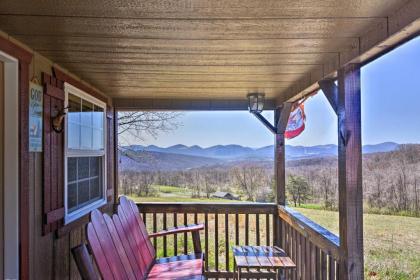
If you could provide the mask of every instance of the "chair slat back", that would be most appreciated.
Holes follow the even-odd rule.
[[[153,247],[149,239],[144,223],[141,218],[137,209],[137,213],[133,210],[132,203],[125,197],[120,197],[120,204],[118,207],[118,214],[123,228],[127,235],[130,234],[135,242],[135,246],[143,261],[148,272],[153,263],[155,258],[155,252]]]
[[[146,276],[147,272],[147,267],[137,250],[135,241],[131,234],[126,234],[122,226],[121,220],[118,215],[114,214],[112,218],[115,227],[121,240],[123,246],[133,269],[134,273],[138,279],[142,279]]]
[[[93,253],[94,259],[102,278],[105,279],[113,279],[113,274],[109,266],[103,250],[102,249],[101,244],[93,226],[91,222],[87,226],[87,237],[89,244],[90,247]]]

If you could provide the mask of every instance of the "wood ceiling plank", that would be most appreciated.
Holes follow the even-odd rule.
[[[110,53],[118,52],[129,53],[179,53],[183,52],[192,53],[257,53],[320,53],[337,52],[341,50],[350,52],[359,50],[359,42],[358,38],[340,38],[333,40],[329,40],[317,38],[295,39],[283,39],[241,40],[178,40],[156,39],[107,38],[95,38],[95,40],[86,37],[60,36],[48,36],[31,35],[27,36],[15,36],[20,40],[29,45],[37,51],[58,51],[62,52],[75,51],[107,52]]]
[[[134,0],[117,1],[109,0],[68,0],[60,1],[60,6],[53,0],[34,1],[30,0],[2,0],[0,4],[0,12],[10,14],[25,14],[54,15],[107,17],[156,18],[263,18],[283,17],[285,18],[304,17],[374,17],[387,15],[389,11],[402,4],[406,0],[379,0],[359,1],[337,0],[265,0],[261,1],[249,0],[236,0],[232,1],[218,0],[182,0],[178,1],[156,0],[144,0],[140,1]]]
[[[301,19],[297,18],[285,19],[248,19],[202,20],[142,19],[124,19],[65,17],[0,15],[0,28],[12,35],[53,35],[84,36],[92,38],[105,37],[162,39],[241,39],[245,40],[256,39],[295,38],[353,38],[361,33],[371,25],[386,21],[386,18],[321,18]]]
[[[219,81],[215,82],[205,81],[167,81],[145,80],[95,80],[95,84],[102,88],[109,87],[109,86],[125,88],[126,87],[151,88],[192,88],[196,89],[215,88],[242,88],[253,89],[276,88],[282,88],[290,86],[293,82],[281,82],[275,81],[255,82],[249,81],[235,82],[231,82]]]
[[[201,54],[190,54],[186,53],[174,54],[166,54],[118,53],[76,52],[72,51],[68,52],[44,51],[41,53],[57,63],[66,62],[70,62],[75,63],[80,62],[89,63],[122,64],[153,65],[210,65],[218,66],[237,65],[250,65],[254,66],[261,65],[304,64],[322,64],[323,61],[335,58],[338,60],[338,53],[320,53],[302,54],[298,53],[288,54]]]
[[[302,78],[303,74],[277,74],[273,75],[267,74],[233,74],[229,75],[221,74],[214,74],[210,73],[206,74],[154,74],[144,73],[140,74],[126,73],[113,73],[105,72],[97,73],[93,72],[79,71],[79,75],[99,82],[102,81],[136,81],[140,82],[152,80],[158,82],[168,82],[172,81],[181,82],[187,82],[191,81],[198,82],[247,82],[251,81],[256,82],[266,82],[270,81],[285,82],[292,82]]]
[[[246,95],[251,92],[256,90],[250,90],[246,88],[201,88],[197,89],[185,88],[148,88],[126,87],[116,87],[110,86],[106,88],[107,92],[110,92],[110,97],[127,98],[172,98],[176,99],[193,98],[201,99],[199,98],[232,99],[239,99],[246,98]],[[262,90],[265,94],[267,98],[273,98],[280,95],[286,89],[282,88],[266,88]]]
[[[264,74],[268,75],[283,74],[301,74],[306,73],[314,68],[322,70],[322,66],[317,64],[305,65],[300,65],[252,66],[184,66],[162,65],[138,65],[116,64],[84,63],[86,62],[77,63],[65,62],[60,65],[76,73],[80,71],[95,72],[122,73],[143,74],[141,73],[150,74],[208,74],[231,75],[254,74]]]

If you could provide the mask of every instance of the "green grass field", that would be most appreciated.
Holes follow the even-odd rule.
[[[365,263],[365,273],[366,279],[377,280],[420,280],[420,218],[372,214],[364,214],[364,241]],[[191,202],[234,203],[239,201],[216,199],[192,198],[183,188],[164,186],[153,186],[158,193],[158,197],[131,197],[138,202]],[[338,235],[338,212],[322,210],[318,205],[308,205],[307,207],[295,208],[308,217]],[[223,269],[224,259],[224,250],[226,250],[223,238],[219,239],[219,253],[220,257],[219,262]],[[168,255],[173,254],[173,238],[168,238]],[[180,236],[177,241],[178,247],[178,253],[182,252],[183,244],[183,236]],[[214,266],[214,252],[209,250],[209,259],[210,267]],[[158,242],[158,255],[163,256],[161,238]],[[209,225],[214,224],[214,215],[209,215]],[[168,226],[172,226],[173,218],[169,214]],[[210,241],[209,248],[214,248],[213,238],[210,237]],[[224,225],[222,219],[219,219],[219,231]],[[254,236],[255,228],[250,228],[250,236]],[[188,243],[188,249],[193,248],[190,239]],[[161,228],[161,220],[158,220],[158,228]],[[182,219],[178,218],[178,224],[182,224]],[[199,215],[199,223],[204,219]],[[250,227],[254,224],[250,219]],[[149,223],[148,225],[149,230],[152,230]],[[239,223],[244,226],[243,221]],[[232,240],[235,236],[231,236]]]
[[[364,240],[365,262],[365,273],[367,279],[405,279],[409,280],[416,279],[420,279],[420,218],[371,214],[364,214]],[[338,212],[311,209],[297,208],[297,210],[308,217],[338,235]]]

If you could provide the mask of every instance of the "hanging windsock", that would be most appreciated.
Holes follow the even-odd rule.
[[[291,139],[296,137],[302,133],[304,131],[306,118],[304,110],[304,103],[303,101],[296,105],[295,107],[292,112],[291,112],[289,117],[288,122],[285,133],[285,138],[287,139]]]

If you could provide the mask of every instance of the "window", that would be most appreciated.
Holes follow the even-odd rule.
[[[66,118],[65,141],[65,208],[66,212],[65,219],[66,224],[84,215],[90,211],[103,205],[106,203],[105,191],[106,181],[106,170],[105,135],[106,127],[105,116],[106,104],[96,99],[82,91],[68,84],[65,84],[66,105],[68,108],[68,113]]]

